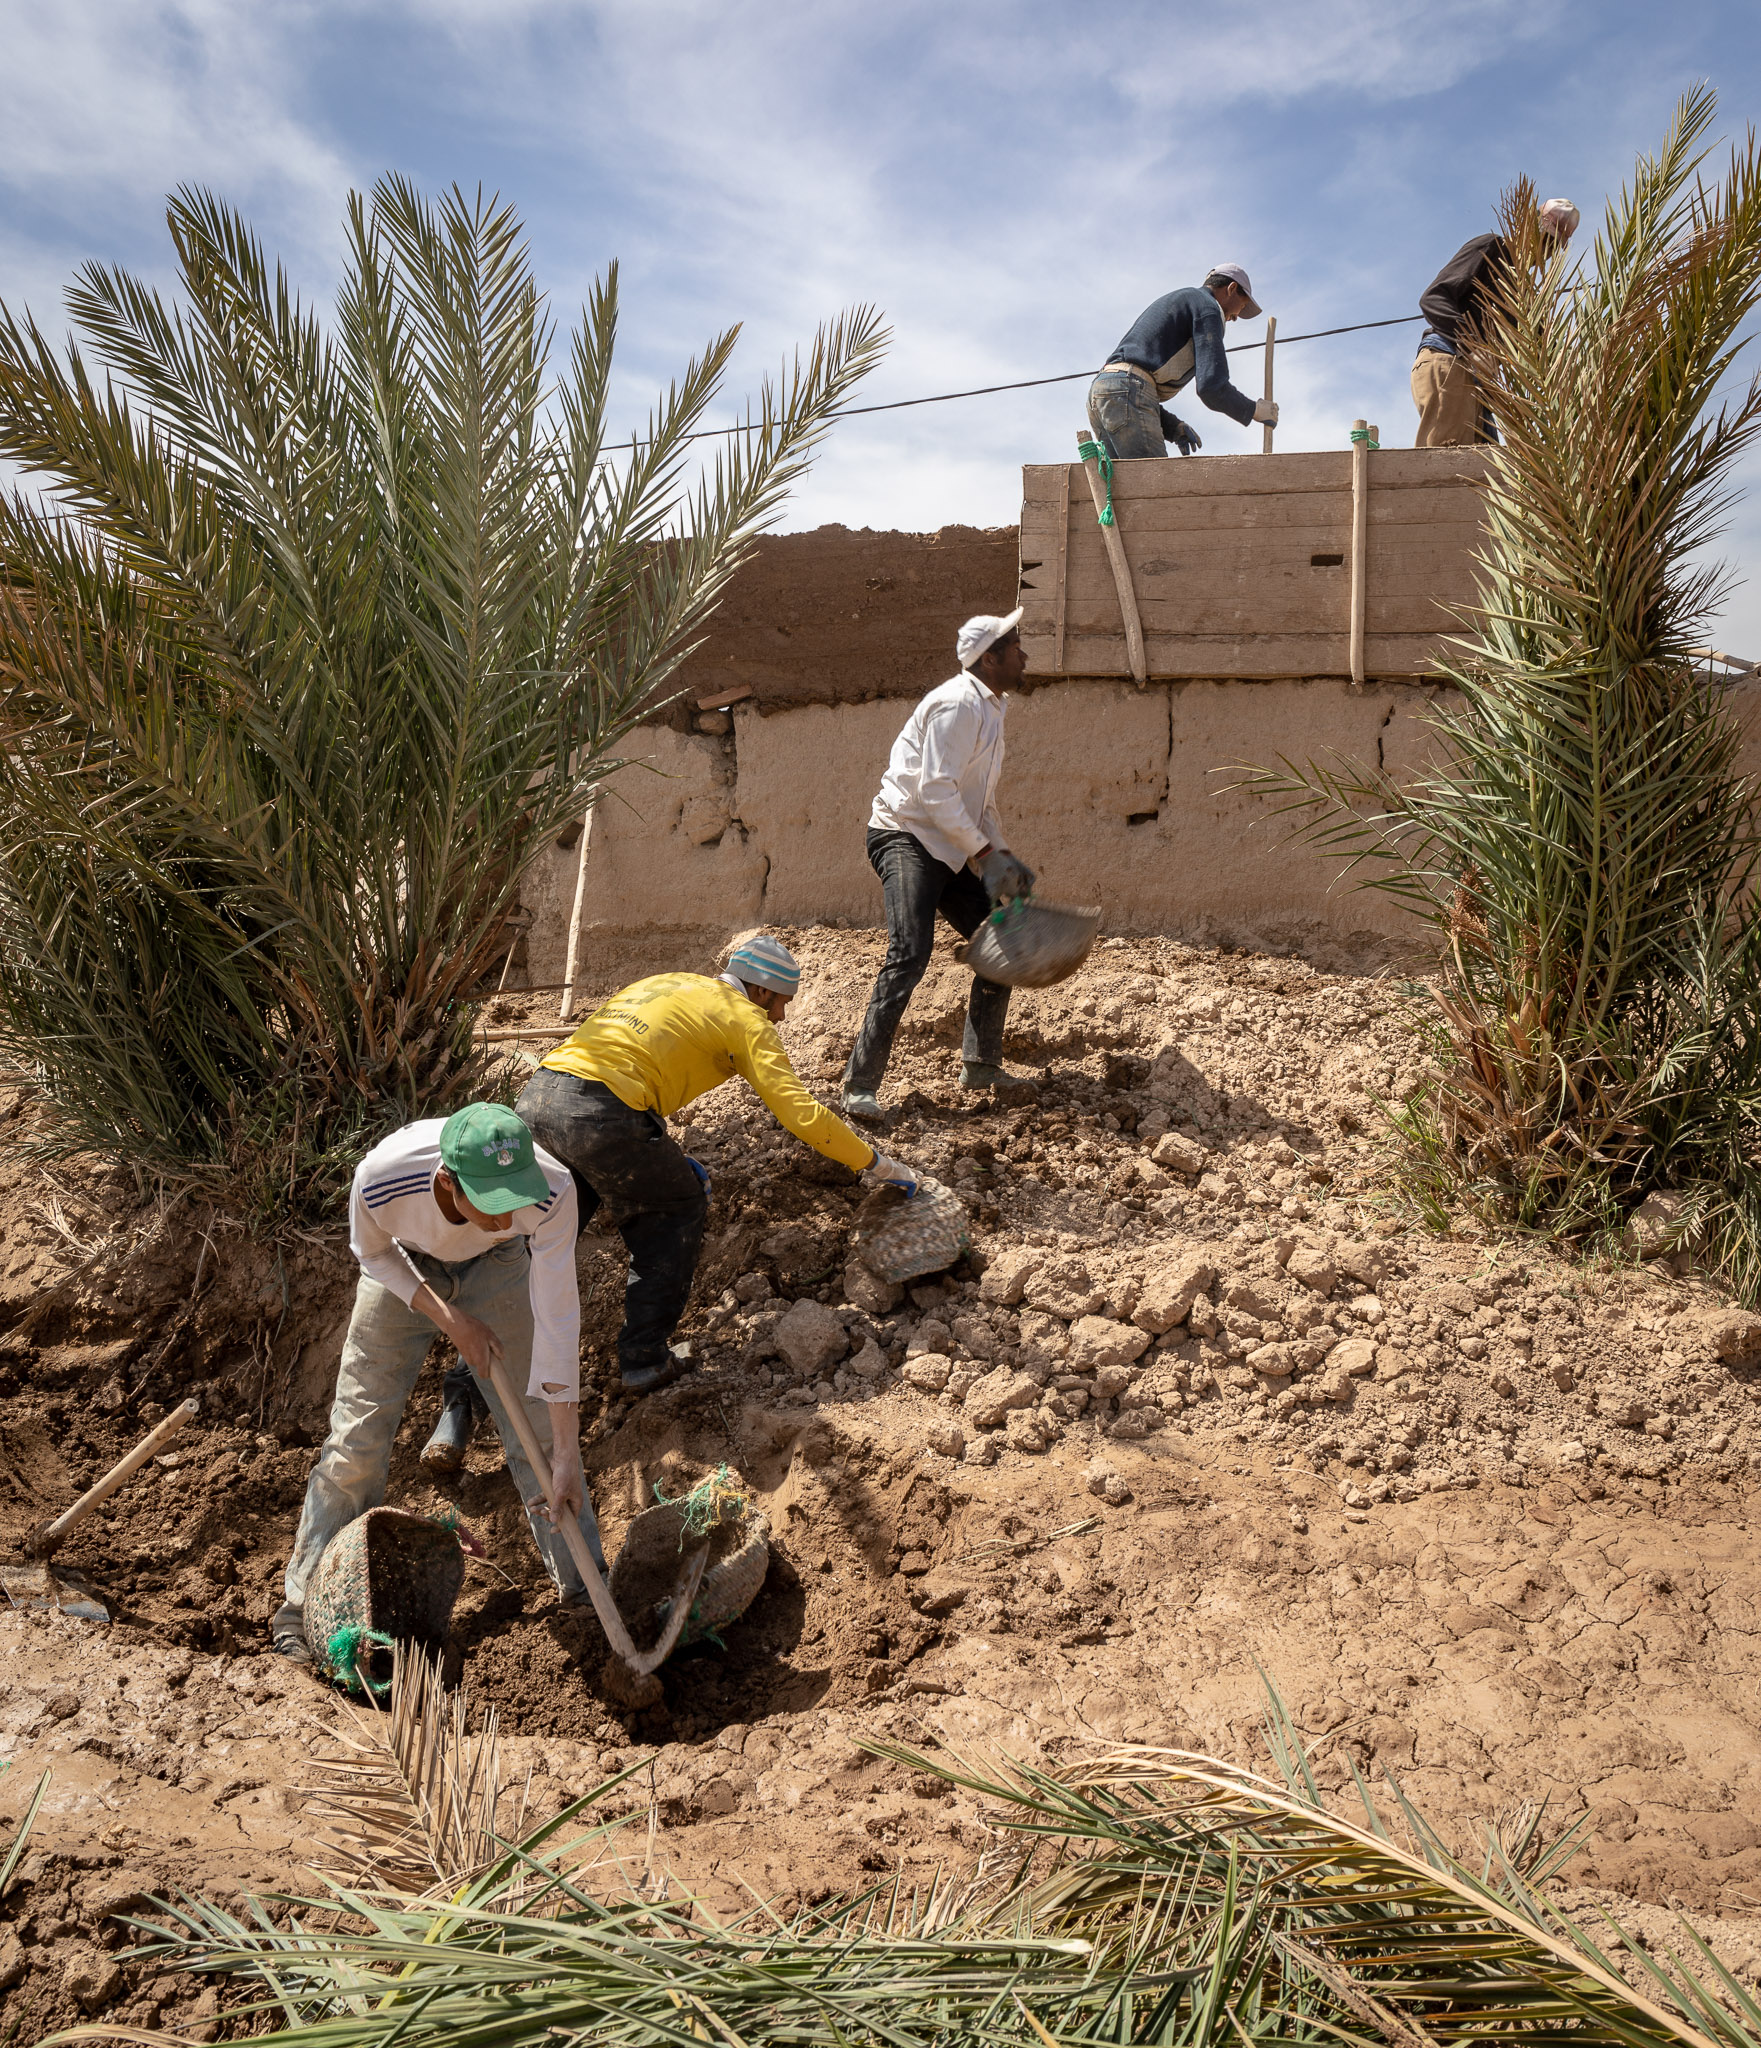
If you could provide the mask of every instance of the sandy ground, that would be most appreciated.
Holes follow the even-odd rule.
[[[439,1407],[438,1349],[400,1436],[390,1499],[423,1510],[451,1504],[488,1544],[456,1614],[470,1697],[500,1716],[515,1807],[543,1815],[617,1768],[640,1766],[618,1799],[633,1821],[603,1876],[799,1900],[968,1855],[988,1838],[976,1805],[860,1751],[865,1735],[1057,1758],[1092,1740],[1160,1741],[1261,1760],[1264,1670],[1322,1752],[1322,1779],[1349,1804],[1350,1764],[1401,1787],[1461,1845],[1546,1799],[1549,1829],[1594,1814],[1567,1885],[1657,1932],[1685,1909],[1748,1978],[1761,1960],[1757,1691],[1761,1589],[1748,1522],[1761,1462],[1753,1409],[1761,1328],[1702,1281],[1655,1266],[1581,1268],[1527,1245],[1424,1234],[1391,1211],[1374,1150],[1375,1102],[1420,1080],[1395,982],[1139,939],[1105,944],[1077,980],[1015,1003],[1009,1057],[1041,1092],[1009,1108],[957,1090],[963,972],[942,954],[912,1009],[889,1082],[887,1147],[961,1189],[976,1223],[972,1257],[896,1302],[847,1264],[856,1182],[788,1139],[737,1082],[702,1101],[679,1133],[714,1175],[710,1238],[686,1327],[704,1362],[690,1381],[633,1409],[617,1400],[610,1351],[624,1260],[615,1235],[583,1238],[589,1476],[610,1545],[659,1479],[670,1490],[726,1458],[764,1499],[776,1536],[770,1578],[744,1621],[666,1667],[664,1703],[632,1719],[605,1703],[597,1629],[557,1610],[486,1432],[455,1482],[434,1483],[414,1459]],[[0,1983],[14,2040],[90,2013],[209,2030],[212,2003],[132,1962],[112,1917],[152,1891],[304,1887],[323,1850],[300,1793],[340,1725],[333,1698],[268,1654],[265,1627],[324,1413],[354,1278],[340,1230],[266,1252],[196,1211],[143,1205],[127,1177],[31,1165],[13,1148],[0,1170],[0,1559],[188,1391],[202,1420],[59,1552],[116,1606],[109,1624],[47,1608],[9,1564],[0,1636],[0,1840],[46,1766],[54,1772],[29,1857],[0,1905]],[[785,1035],[808,1084],[830,1094],[881,950],[872,931],[790,933],[809,970]],[[554,998],[503,998],[497,1028],[554,1015]],[[0,1096],[5,1132],[29,1138],[32,1098]]]

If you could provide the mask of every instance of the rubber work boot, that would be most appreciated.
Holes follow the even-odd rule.
[[[314,1660],[304,1632],[302,1608],[285,1602],[273,1616],[270,1623],[271,1646],[274,1653],[297,1665],[311,1666]]]
[[[620,1371],[620,1387],[624,1394],[639,1397],[649,1395],[675,1382],[691,1369],[694,1363],[688,1344],[681,1343],[670,1346],[662,1359],[650,1366],[622,1367]]]
[[[871,1122],[883,1121],[884,1113],[876,1095],[868,1091],[846,1089],[842,1096],[842,1109],[846,1117]]]
[[[470,1438],[480,1413],[488,1412],[473,1384],[455,1385],[449,1373],[442,1409],[434,1431],[420,1453],[420,1464],[432,1474],[451,1474],[461,1469]]]

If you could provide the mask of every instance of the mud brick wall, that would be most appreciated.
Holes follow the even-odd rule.
[[[878,924],[881,892],[864,856],[865,820],[891,745],[913,699],[954,673],[953,634],[965,616],[1016,602],[1016,532],[951,529],[938,536],[829,529],[769,539],[729,595],[686,673],[694,698],[746,686],[753,694],[706,719],[686,707],[638,733],[596,810],[587,854],[584,958],[599,972],[634,973],[697,965],[731,933],[763,922]],[[1232,766],[1338,753],[1417,773],[1429,750],[1423,718],[1445,693],[1436,683],[1377,677],[1360,690],[1338,675],[1152,681],[1145,689],[1114,678],[1060,678],[1012,703],[1000,807],[1013,843],[1057,899],[1101,904],[1110,932],[1153,932],[1314,956],[1384,954],[1414,929],[1411,920],[1379,895],[1353,887],[1334,863],[1290,845],[1262,802],[1230,788]],[[560,981],[577,873],[577,847],[548,849],[527,885],[529,982]],[[1732,695],[1751,721],[1761,690],[1746,687]]]

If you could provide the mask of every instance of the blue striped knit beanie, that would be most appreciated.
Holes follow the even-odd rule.
[[[800,964],[787,947],[769,936],[758,934],[742,941],[729,956],[726,970],[745,982],[792,998],[798,990],[800,981]]]

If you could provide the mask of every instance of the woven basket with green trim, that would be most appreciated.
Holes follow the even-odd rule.
[[[376,1507],[349,1523],[327,1546],[309,1580],[304,1608],[305,1638],[322,1673],[355,1692],[379,1695],[389,1687],[392,1643],[404,1640],[432,1650],[445,1642],[464,1573],[464,1557],[456,1531],[435,1520],[388,1507]]]

